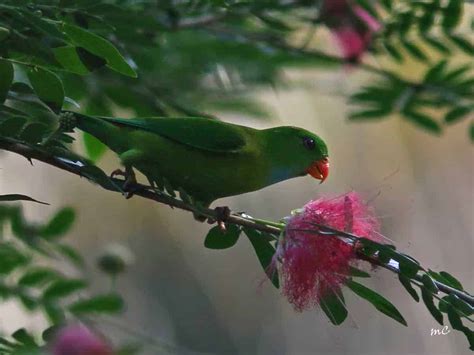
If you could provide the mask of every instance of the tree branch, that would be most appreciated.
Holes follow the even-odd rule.
[[[35,147],[4,137],[0,137],[0,149],[12,152],[23,156],[30,161],[34,159],[79,176],[85,177],[79,166],[67,163],[64,159],[54,156],[40,148]],[[129,186],[135,195],[151,200],[184,210],[203,215],[215,221],[218,217],[218,213],[214,210],[209,208],[197,207],[171,196],[156,191],[152,187],[137,183]],[[284,230],[285,226],[272,222],[256,219],[246,216],[231,214],[224,222],[245,227],[279,236]],[[433,280],[440,291],[447,294],[454,294],[474,307],[474,297],[465,292],[456,289],[435,280]],[[383,263],[376,259],[359,252],[358,255],[359,259],[364,260],[370,263],[384,268],[397,274],[400,274],[400,269],[388,263]],[[358,239],[355,235],[324,226],[314,225],[324,231],[343,238]],[[104,188],[110,191],[124,193],[122,188],[124,181],[119,179],[109,178],[114,184],[104,185],[100,185]],[[420,277],[414,277],[418,281],[422,281]]]
[[[81,177],[85,177],[80,167],[67,163],[63,160],[50,154],[44,150],[4,137],[0,137],[0,149],[16,153],[23,156],[30,161],[34,159]],[[197,207],[175,198],[171,196],[156,192],[149,186],[137,183],[127,186],[136,195],[151,200],[184,210],[202,215],[215,220],[219,216],[215,210],[208,208]],[[274,226],[270,226],[265,224],[260,221],[254,221],[249,218],[242,217],[238,215],[230,215],[226,221],[227,223],[234,224],[277,235],[281,233],[281,229]],[[114,178],[109,178],[114,184],[100,186],[110,191],[123,193],[122,187],[125,181]]]

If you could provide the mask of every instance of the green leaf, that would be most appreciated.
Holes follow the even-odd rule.
[[[103,67],[107,65],[107,61],[103,58],[94,54],[87,50],[81,47],[77,47],[75,48],[76,54],[79,58],[81,62],[86,68],[89,71],[94,71]]]
[[[448,304],[452,306],[457,310],[459,314],[465,317],[468,317],[474,314],[474,307],[469,304],[457,296],[453,294],[449,294],[448,296],[443,297],[443,298],[446,302],[440,302],[439,305],[440,311],[446,311],[447,313],[447,306]],[[443,307],[444,309],[443,310],[441,306],[443,303]]]
[[[457,35],[450,35],[449,37],[450,39],[456,46],[469,55],[474,55],[474,46],[470,41],[465,39],[464,37]]]
[[[104,144],[99,140],[93,136],[86,132],[84,132],[83,135],[83,139],[84,145],[87,155],[92,161],[92,162],[96,162],[103,156],[107,149],[107,146]]]
[[[453,307],[449,304],[447,309],[448,319],[453,329],[463,332],[467,338],[471,350],[474,350],[474,332],[465,326],[464,326],[460,317]]]
[[[59,306],[51,302],[46,302],[43,306],[44,311],[49,320],[52,324],[60,324],[64,322],[65,318],[64,313]]]
[[[48,70],[36,67],[28,70],[28,78],[35,92],[40,99],[54,111],[58,111],[62,108],[65,94],[64,89],[62,82],[58,76],[54,73]]]
[[[403,57],[399,50],[393,45],[387,42],[383,44],[388,54],[399,63],[403,62]]]
[[[28,196],[20,194],[8,194],[6,195],[0,195],[0,202],[21,201],[29,201],[34,202],[45,205],[49,205],[49,204],[45,202],[39,201]]]
[[[271,263],[276,250],[270,243],[269,241],[264,239],[260,233],[252,229],[244,228],[244,231],[251,243],[254,249],[262,267],[274,286],[279,289],[279,279],[277,270],[271,270]]]
[[[66,297],[79,290],[84,289],[87,285],[84,280],[78,279],[61,279],[63,280],[58,280],[49,285],[45,291],[43,295],[44,299],[49,301],[54,299]]]
[[[414,259],[404,254],[396,252],[397,251],[392,251],[390,255],[391,258],[399,263],[399,265],[400,273],[405,276],[409,278],[411,278],[415,277],[418,272],[421,268],[421,267],[418,262]]]
[[[6,60],[2,59],[0,59],[0,104],[2,104],[5,100],[7,96],[7,94],[13,81],[14,73],[14,71],[12,63]]]
[[[459,0],[450,0],[443,12],[442,25],[443,29],[448,32],[455,28],[459,23],[461,19],[462,11],[463,1]]]
[[[49,127],[42,123],[36,122],[27,125],[23,130],[19,136],[20,140],[30,144],[37,144],[41,142],[47,135],[50,131]]]
[[[355,267],[351,266],[350,269],[349,275],[353,277],[369,278],[370,276],[370,274],[366,272]]]
[[[416,302],[419,302],[419,297],[415,289],[412,287],[411,282],[409,278],[401,274],[398,275],[400,283],[403,285],[406,290],[412,297]]]
[[[424,62],[428,61],[428,58],[422,50],[417,46],[411,42],[404,40],[402,43],[404,47],[407,51],[411,55],[416,59],[420,60],[420,61]]]
[[[67,245],[61,244],[56,244],[57,251],[73,263],[78,267],[81,268],[84,266],[84,261],[82,257],[76,250],[71,247]]]
[[[446,60],[441,60],[436,64],[429,69],[425,74],[424,78],[424,82],[437,82],[442,79],[442,74],[446,68],[447,62]]]
[[[425,34],[424,36],[423,34],[423,40],[432,47],[442,54],[449,54],[452,52],[451,51],[444,43],[437,39],[432,37]]]
[[[101,295],[93,297],[88,299],[76,301],[68,307],[69,311],[77,316],[78,315],[94,313],[107,314],[111,314],[121,312],[124,308],[124,304],[123,300],[119,295],[115,294],[109,294],[105,295]]]
[[[18,297],[23,306],[28,310],[31,311],[35,310],[38,306],[39,304],[38,300],[31,296],[26,294],[20,294]]]
[[[73,209],[68,207],[62,209],[49,221],[47,225],[40,229],[39,234],[44,238],[48,240],[52,240],[64,235],[65,233],[69,231],[73,224],[75,219],[75,213]]]
[[[418,126],[432,133],[437,135],[441,134],[442,130],[440,125],[434,120],[430,117],[422,113],[414,111],[405,110],[401,113],[406,119],[414,123]]]
[[[39,268],[34,268],[29,270],[21,276],[18,282],[20,286],[26,286],[30,287],[35,286],[40,286],[57,278],[58,278],[59,274],[53,269],[46,268],[42,267],[37,267]]]
[[[32,346],[37,346],[37,345],[34,339],[24,328],[20,328],[11,335],[13,339],[25,345]]]
[[[422,282],[425,288],[432,293],[436,294],[440,291],[439,290],[433,279],[427,274],[423,274],[422,277]]]
[[[404,325],[407,326],[407,324],[405,320],[395,306],[382,296],[374,291],[352,280],[347,281],[347,285],[354,293],[370,302],[376,309],[395,320]]]
[[[344,303],[336,293],[328,290],[328,294],[321,299],[320,304],[321,309],[322,309],[331,322],[331,323],[335,325],[339,325],[343,323],[346,318],[347,318],[348,312]]]
[[[459,122],[463,117],[467,117],[467,116],[471,111],[472,113],[472,109],[468,107],[457,107],[446,113],[444,120],[447,124],[451,124]]]
[[[447,272],[443,271],[442,271],[438,273],[444,278],[445,282],[448,286],[450,286],[459,290],[463,290],[463,287],[460,281],[459,281],[453,276]]]
[[[52,48],[56,60],[60,63],[63,68],[73,73],[81,75],[85,75],[89,74],[89,70],[87,68],[83,63],[76,50],[76,47],[72,46],[66,46],[62,47]]]
[[[226,249],[231,247],[235,245],[240,235],[241,231],[239,227],[235,225],[229,224],[226,231],[222,231],[220,227],[218,226],[213,227],[208,233],[205,239],[204,244],[206,248],[213,249]]]
[[[24,117],[18,116],[16,117],[12,117],[0,123],[0,133],[2,136],[9,137],[16,137],[22,130],[26,122],[26,118]]]
[[[435,320],[441,325],[443,325],[443,315],[435,305],[433,301],[433,296],[431,292],[427,289],[424,287],[421,288],[422,294],[422,298],[427,308]]]
[[[106,60],[108,66],[112,69],[122,74],[135,78],[137,75],[133,68],[128,64],[118,50],[107,40],[91,32],[79,27],[65,23],[62,27],[63,30],[67,35],[78,47],[82,47],[94,54]]]
[[[13,244],[6,242],[0,243],[0,275],[7,275],[15,269],[26,264],[29,260],[29,258],[21,253]]]

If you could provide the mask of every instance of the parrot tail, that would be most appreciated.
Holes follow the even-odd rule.
[[[65,131],[77,128],[88,133],[96,138],[113,150],[117,152],[120,152],[126,149],[126,142],[122,142],[123,138],[123,134],[120,134],[120,128],[110,122],[105,118],[89,116],[70,111],[68,111],[63,114],[60,124],[65,128]]]

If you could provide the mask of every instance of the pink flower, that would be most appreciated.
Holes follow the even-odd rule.
[[[372,40],[373,34],[381,29],[381,24],[370,14],[364,9],[357,5],[351,5],[350,0],[324,0],[321,12],[321,18],[331,31],[336,39],[342,51],[344,58],[355,61],[359,60],[362,55],[369,47]]]
[[[326,235],[320,232],[314,224],[324,225],[339,230],[347,232],[376,241],[382,241],[378,233],[379,223],[372,210],[365,204],[357,193],[351,192],[333,199],[323,198],[310,202],[303,207],[303,209],[290,218],[287,224],[285,237],[279,244],[274,260],[274,268],[278,259],[281,263],[280,271],[283,283],[283,293],[298,312],[310,308],[319,304],[321,299],[330,291],[336,291],[343,285],[348,278],[350,266],[357,261],[354,244],[332,235]]]
[[[59,331],[53,344],[52,349],[52,355],[114,355],[111,346],[102,338],[83,325],[76,324],[68,326]]]

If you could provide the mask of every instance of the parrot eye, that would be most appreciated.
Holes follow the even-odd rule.
[[[304,145],[307,149],[312,150],[315,148],[315,143],[314,139],[308,137],[304,137],[303,139],[303,143]]]

